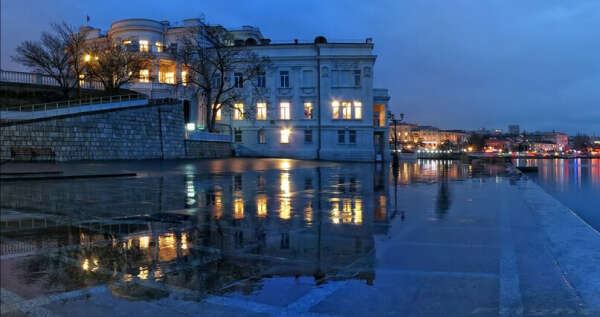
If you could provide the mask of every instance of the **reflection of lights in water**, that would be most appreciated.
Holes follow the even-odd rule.
[[[330,214],[332,214],[330,216],[332,223],[337,224],[341,223],[340,222],[340,216],[339,201],[337,200],[332,200],[331,203],[332,205]]]
[[[291,161],[287,159],[282,159],[280,163],[280,168],[283,170],[290,170],[291,166]]]
[[[171,260],[177,256],[176,251],[176,241],[174,233],[167,233],[159,237],[159,261],[167,261]]]
[[[187,233],[182,233],[181,238],[181,248],[182,250],[186,250],[188,249],[187,240]]]
[[[82,264],[82,268],[84,271],[88,271],[89,269],[89,259],[86,258],[86,260],[85,258]]]
[[[286,220],[291,218],[291,199],[289,198],[281,198],[280,203],[280,213],[279,215],[281,219],[285,219]]]
[[[148,236],[143,236],[139,238],[139,244],[140,248],[145,249],[147,249],[149,247],[150,241],[150,237]]]
[[[125,282],[129,282],[132,281],[133,277],[131,274],[127,273],[123,275],[123,279]]]
[[[149,273],[149,271],[147,267],[139,267],[139,272],[137,276],[139,278],[144,280],[148,279]]]
[[[291,219],[291,193],[290,176],[290,172],[282,172],[280,176],[280,189],[281,193],[280,204],[280,213],[279,217],[282,219]]]
[[[154,275],[155,279],[159,279],[163,277],[164,276],[160,267],[157,267],[154,272]]]
[[[355,199],[354,202],[354,219],[353,223],[358,225],[362,223],[362,200],[360,199]]]
[[[351,199],[343,199],[342,204],[342,222],[345,223],[351,223],[352,221],[352,203]]]
[[[312,202],[308,202],[305,207],[304,210],[304,218],[305,222],[310,223],[312,222],[313,217],[313,213]]]
[[[380,195],[378,201],[378,203],[375,209],[375,219],[378,220],[385,220],[387,211],[386,205],[386,201],[387,199],[385,195]]]
[[[215,196],[215,201],[214,218],[219,219],[221,218],[222,214],[222,209],[223,205],[222,202],[222,198],[221,193],[216,193]]]
[[[240,219],[244,218],[244,202],[242,198],[236,198],[234,201],[234,219]]]
[[[260,195],[256,197],[257,209],[257,216],[260,217],[266,217],[267,215],[267,197],[264,195]]]

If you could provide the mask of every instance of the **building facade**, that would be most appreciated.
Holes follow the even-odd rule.
[[[373,40],[329,43],[323,36],[309,42],[271,43],[256,27],[244,26],[237,29],[226,29],[232,36],[232,45],[245,46],[260,57],[268,57],[270,64],[257,79],[264,88],[260,97],[248,89],[234,106],[236,111],[217,113],[217,124],[222,132],[230,134],[234,145],[235,154],[239,156],[254,156],[353,161],[376,161],[385,160],[389,154],[386,113],[390,98],[386,89],[373,89],[373,70],[376,57],[373,53]],[[112,23],[107,35],[135,50],[152,52],[154,56],[148,67],[140,72],[140,80],[125,87],[155,98],[179,98],[189,109],[186,121],[190,137],[206,126],[205,107],[193,88],[179,83],[185,83],[189,74],[186,68],[173,57],[180,41],[189,28],[199,25],[198,19],[186,19],[181,26],[171,26],[169,22],[144,19],[128,19]],[[89,41],[98,41],[108,37],[98,29],[86,27]],[[234,82],[235,73],[227,74]]]

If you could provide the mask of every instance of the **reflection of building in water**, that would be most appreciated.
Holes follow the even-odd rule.
[[[448,180],[456,180],[465,178],[469,176],[469,166],[450,161],[438,160],[419,160],[416,162],[401,162],[396,176],[399,184],[408,184],[422,182],[429,182],[438,181],[440,169],[445,168],[444,172]]]
[[[157,213],[147,216],[126,217],[104,221],[82,222],[61,232],[68,237],[56,237],[59,246],[75,244],[80,246],[64,255],[77,263],[79,275],[71,277],[80,281],[90,274],[105,276],[107,282],[118,281],[154,280],[177,286],[205,291],[219,289],[235,280],[256,276],[314,276],[318,278],[335,274],[339,276],[356,276],[369,282],[373,280],[374,243],[373,236],[379,226],[389,222],[386,196],[388,188],[387,169],[381,167],[370,172],[364,170],[373,165],[346,165],[325,168],[270,170],[187,178],[183,182],[181,205],[186,207],[193,198],[195,209]],[[113,286],[115,296],[126,297],[124,289]],[[352,263],[353,271],[345,270]]]

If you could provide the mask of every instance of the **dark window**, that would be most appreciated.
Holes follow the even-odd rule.
[[[261,88],[265,88],[266,86],[266,77],[264,72],[259,72],[257,75],[257,87]]]
[[[355,70],[353,74],[354,74],[354,85],[356,86],[360,86],[361,84],[361,71],[359,70]]]
[[[349,143],[354,144],[356,143],[356,130],[350,130],[349,133]]]
[[[265,131],[261,129],[261,130],[258,131],[258,142],[259,144],[263,144],[266,143],[266,138]]]
[[[345,143],[345,130],[338,130],[338,143]]]
[[[238,129],[237,128],[234,132],[234,141],[238,143],[242,142],[242,131]]]
[[[234,73],[234,87],[237,88],[243,88],[243,74],[241,73]]]
[[[304,131],[304,137],[305,143],[312,143],[312,130],[308,129]]]
[[[235,175],[234,178],[234,191],[241,191],[242,189],[242,176],[240,175]]]
[[[184,123],[189,123],[190,121],[190,101],[188,100],[184,100],[183,103],[184,119]]]
[[[280,74],[280,87],[283,88],[289,88],[289,72],[287,71],[281,71]]]

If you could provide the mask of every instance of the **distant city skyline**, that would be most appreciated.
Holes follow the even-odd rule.
[[[282,3],[265,1],[245,2],[226,1],[195,4],[180,0],[168,2],[120,1],[85,2],[70,0],[32,1],[26,6],[17,1],[1,1],[1,65],[3,69],[26,70],[9,59],[17,45],[24,40],[37,40],[50,23],[63,21],[78,26],[86,24],[86,16],[90,16],[89,25],[107,30],[113,21],[134,17],[140,17],[175,22],[204,14],[209,22],[231,27],[250,25],[259,27],[265,36],[276,40],[311,39],[320,34],[332,39],[358,39],[373,38],[378,59],[375,69],[375,87],[390,88],[392,112],[406,114],[406,121],[448,129],[475,130],[482,127],[507,130],[509,124],[516,124],[527,131],[562,131],[574,136],[577,132],[600,136],[600,64],[597,57],[600,45],[600,1],[580,1],[569,3],[557,1],[520,1],[482,2],[462,1],[408,2],[386,1],[374,3],[364,2],[348,5],[346,1],[304,1],[300,3]]]

